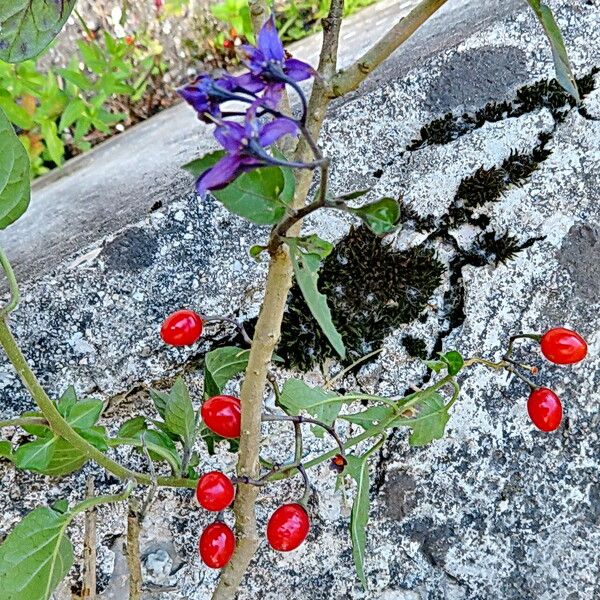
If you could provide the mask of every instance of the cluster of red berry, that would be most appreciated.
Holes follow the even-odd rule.
[[[267,527],[267,539],[272,548],[279,551],[291,551],[300,546],[307,536],[310,528],[310,521],[305,508],[300,503],[290,503],[281,506],[271,515]],[[210,398],[201,406],[201,417],[206,427],[219,436],[230,439],[239,437],[241,429],[241,407],[239,398],[226,395],[219,395]],[[235,536],[230,527],[221,521],[217,521],[207,527],[200,536],[199,549],[201,560],[210,568],[222,568],[228,563],[235,549]],[[212,471],[202,476],[198,482],[196,490],[196,497],[200,505],[208,511],[221,512],[231,505],[235,496],[235,488],[231,479],[219,471]],[[168,317],[163,324],[160,337],[167,343],[174,346],[185,346],[193,344],[200,338],[203,326],[202,318],[195,312],[187,310],[180,310]]]
[[[564,328],[553,328],[546,332],[539,340],[542,353],[550,362],[562,365],[577,363],[584,359],[587,354],[587,343],[577,332]],[[557,429],[560,425],[563,413],[562,404],[557,394],[549,388],[543,387],[536,387],[530,394],[527,405],[529,416],[536,427],[543,431],[549,432]]]
[[[275,550],[284,551],[294,550],[306,539],[310,526],[308,514],[303,506],[296,503],[282,505],[270,517],[267,528],[267,538],[269,543]],[[231,396],[221,395],[210,398],[202,405],[201,414],[205,426],[218,435],[227,438],[236,438],[240,436],[241,420],[240,400]],[[231,529],[224,522],[218,521],[206,527],[200,538],[199,549],[201,558],[206,565],[212,568],[221,568],[227,564],[235,548],[235,537]],[[234,499],[235,493],[233,482],[224,473],[213,471],[202,476],[198,482],[196,490],[196,497],[200,505],[207,510],[217,512],[224,510],[230,506]]]

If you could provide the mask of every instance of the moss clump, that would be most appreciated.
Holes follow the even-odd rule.
[[[342,336],[347,350],[347,364],[380,346],[387,335],[394,329],[417,318],[423,311],[436,288],[440,285],[444,267],[436,258],[432,249],[420,246],[404,252],[395,251],[363,226],[352,230],[339,242],[324,263],[319,278],[319,290],[327,296],[334,324]],[[277,353],[284,358],[287,364],[306,370],[328,358],[337,356],[310,312],[298,287],[294,285],[290,293],[282,330],[282,336]]]
[[[412,336],[408,335],[403,338],[402,343],[410,357],[417,358],[424,360],[428,358],[426,342],[422,339]]]
[[[543,240],[545,237],[534,237],[529,239],[523,243],[519,243],[516,237],[512,236],[507,232],[501,234],[491,231],[480,234],[466,256],[468,264],[476,266],[483,266],[487,264],[494,264],[497,266],[515,258],[518,253],[523,250],[532,246],[535,242]]]
[[[486,123],[498,122],[506,118],[517,117],[546,107],[557,121],[562,121],[569,109],[574,108],[576,104],[574,99],[560,85],[556,79],[539,81],[533,84],[519,88],[513,101],[497,103],[492,101],[477,111],[457,116],[450,112],[439,118],[433,120],[420,129],[420,136],[412,141],[408,146],[406,150],[413,151],[427,145],[438,145],[448,143],[469,132],[482,127]],[[600,70],[595,66],[589,73],[577,80],[578,89],[583,99],[595,88],[595,81],[594,77]]]

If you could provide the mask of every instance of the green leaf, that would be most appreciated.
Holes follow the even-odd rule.
[[[12,125],[0,108],[0,229],[4,229],[19,218],[26,211],[30,201],[30,167],[27,151],[15,133]]]
[[[51,504],[51,508],[56,511],[62,514],[66,513],[69,507],[68,500],[63,498],[58,500]]]
[[[296,188],[296,181],[294,172],[291,168],[285,167],[280,167],[284,180],[284,185],[279,197],[281,201],[288,205],[291,203],[294,197]],[[280,150],[273,146],[272,152],[275,157],[281,160],[287,160],[287,158]]]
[[[57,126],[55,121],[44,121],[41,125],[41,131],[50,157],[54,163],[58,166],[62,164],[64,156],[64,145],[58,134]]]
[[[289,198],[289,179],[286,183],[283,171],[280,167],[263,167],[241,175],[225,188],[211,192],[229,211],[259,225],[271,225],[276,223],[284,216],[286,205],[282,196],[285,192],[285,198]],[[188,171],[198,178],[205,170],[215,164],[226,153],[218,151],[206,155],[183,166]]]
[[[335,393],[316,387],[311,387],[301,380],[295,379],[289,379],[284,384],[281,391],[279,402],[280,406],[290,415],[297,415],[303,410],[307,412],[316,419],[325,423],[331,426],[339,413],[342,403],[341,398]],[[322,436],[322,431],[320,428],[314,432],[317,436]]]
[[[205,359],[205,374],[204,395],[208,398],[220,394],[227,382],[246,369],[250,352],[236,347],[222,347],[207,353]]]
[[[43,472],[49,465],[56,447],[59,438],[55,436],[45,437],[22,445],[15,451],[15,465],[21,469],[39,472]]]
[[[15,102],[10,94],[4,90],[0,90],[0,107],[4,112],[7,118],[18,127],[25,130],[29,130],[34,126],[34,122],[30,114],[21,106]]]
[[[447,367],[447,365],[445,362],[436,360],[426,360],[422,362],[424,362],[428,368],[436,373],[440,373],[441,371]]]
[[[48,600],[56,587],[67,574],[73,563],[73,547],[65,532],[72,517],[71,513],[64,514],[47,507],[35,509],[23,518],[9,534],[0,547],[0,583],[1,597],[5,600]]]
[[[53,451],[51,458],[43,468],[37,469],[31,469],[52,477],[61,477],[71,473],[81,468],[86,463],[87,459],[85,455],[70,445],[70,443],[61,438],[53,437],[54,444]]]
[[[159,461],[163,460],[167,462],[171,468],[173,472],[179,474],[181,470],[181,459],[174,443],[165,432],[152,429],[140,431],[130,437],[119,437],[111,439],[111,445],[127,445],[132,446],[139,450],[145,445],[153,461]],[[144,440],[142,443],[142,435]]]
[[[249,254],[252,258],[258,262],[260,262],[260,257],[261,253],[265,251],[268,247],[261,245],[253,245],[249,250]]]
[[[94,88],[92,81],[82,72],[75,68],[60,68],[56,70],[64,79],[75,86],[80,90],[85,91],[92,91]]]
[[[0,440],[0,457],[10,459],[8,460],[13,460],[13,454],[12,445],[9,441],[5,440]]]
[[[169,400],[169,394],[170,393],[156,390],[150,390],[150,396],[152,400],[159,415],[164,419],[165,417],[166,407]]]
[[[67,104],[61,116],[58,128],[61,132],[70,126],[86,112],[86,105],[84,101],[79,98],[75,98]]]
[[[436,439],[441,439],[444,434],[446,425],[450,416],[442,398],[439,394],[434,392],[424,398],[419,405],[419,414],[407,424],[413,429],[409,439],[410,446],[419,446],[427,444]]]
[[[363,411],[358,413],[346,415],[342,415],[341,418],[347,421],[360,426],[366,431],[370,430],[374,428],[394,414],[393,407],[379,405],[370,407]]]
[[[351,455],[347,456],[348,464],[346,468],[345,473],[349,474],[357,483],[357,489],[352,508],[350,524],[350,529],[352,545],[352,549],[356,572],[365,590],[368,588],[364,570],[364,563],[366,544],[366,528],[369,516],[369,468],[368,461],[371,451],[364,455],[359,457]]]
[[[444,354],[440,354],[440,358],[447,367],[449,375],[454,376],[458,374],[464,365],[464,360],[462,356],[459,352],[455,351],[450,351]]]
[[[189,391],[183,379],[178,377],[169,395],[169,401],[166,406],[165,413],[165,424],[172,433],[180,437],[183,441],[185,447],[190,449],[193,444],[195,435],[195,412],[189,396]]]
[[[333,347],[343,360],[346,355],[344,344],[341,336],[337,331],[332,321],[331,312],[327,302],[327,298],[318,289],[318,272],[321,266],[321,259],[319,255],[312,253],[304,253],[294,240],[288,239],[287,243],[290,249],[290,257],[292,262],[297,283],[311,312]]]
[[[550,8],[539,0],[527,0],[539,20],[550,43],[552,51],[557,80],[566,91],[573,96],[577,102],[580,102],[580,97],[575,78],[564,42],[562,35]]]
[[[372,188],[365,188],[367,189],[356,190],[336,197],[336,200],[348,201],[356,199],[363,196],[370,192]]]
[[[390,233],[396,229],[396,225],[400,217],[400,207],[398,202],[391,198],[384,198],[376,202],[356,209],[351,209],[353,213],[362,219],[365,223],[375,234],[380,235]]]
[[[66,418],[70,425],[75,428],[87,429],[95,425],[103,409],[103,403],[101,400],[93,399],[85,399],[77,402],[70,410]]]
[[[101,451],[106,451],[108,448],[106,429],[100,426],[94,426],[86,429],[75,428],[75,431],[88,442]]]
[[[11,0],[0,2],[0,59],[10,63],[22,62],[39,54],[46,48],[62,28],[75,5],[76,0]]]
[[[147,429],[145,418],[142,416],[138,416],[127,421],[122,424],[117,433],[118,437],[132,437],[138,433]]]
[[[34,425],[28,424],[21,427],[28,433],[40,437],[44,436],[49,430],[49,427],[42,425],[32,424]],[[31,417],[39,419],[45,419],[43,413],[35,411],[29,411],[22,413],[22,417],[26,418]]]
[[[70,411],[77,402],[77,398],[76,391],[74,386],[70,385],[58,400],[56,404],[57,404],[57,408],[60,414],[65,418],[69,415]]]
[[[315,254],[321,258],[319,259],[325,259],[330,254],[333,249],[333,244],[327,241],[322,239],[316,234],[311,235],[298,238],[294,238],[294,243],[303,249],[306,253]]]

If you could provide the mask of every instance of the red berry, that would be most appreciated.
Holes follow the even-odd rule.
[[[241,405],[239,399],[231,396],[223,395],[219,395],[209,399],[202,405],[201,412],[202,419],[207,427],[212,431],[218,435],[225,438],[236,438],[240,436],[241,428]]]
[[[196,490],[196,497],[201,506],[207,510],[217,512],[225,509],[232,503],[235,495],[234,487],[230,479],[224,474],[218,471],[212,471],[202,476],[198,482]]]
[[[587,343],[577,332],[564,328],[553,328],[546,332],[542,337],[540,341],[541,350],[545,357],[550,361],[557,364],[571,364],[576,363],[584,359],[587,354]]]
[[[165,343],[174,346],[188,346],[194,344],[200,337],[202,333],[203,325],[201,317],[196,313],[190,310],[179,310],[166,318],[161,328],[161,337]]]
[[[267,529],[267,539],[273,549],[284,552],[293,550],[300,546],[307,536],[310,528],[310,523],[308,515],[303,506],[296,503],[284,505],[278,508],[271,516],[268,522]]]
[[[543,431],[549,432],[557,429],[560,425],[562,418],[563,411],[561,402],[558,396],[552,390],[542,387],[532,391],[529,397],[527,405],[529,416],[536,427]]]
[[[229,526],[220,522],[215,522],[207,527],[203,532],[199,541],[199,552],[202,560],[209,568],[219,569],[225,566],[229,561],[235,549],[236,543],[234,534]]]

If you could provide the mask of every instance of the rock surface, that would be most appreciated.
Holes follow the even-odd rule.
[[[349,505],[326,466],[315,469],[310,542],[291,554],[274,554],[263,543],[240,598],[435,600],[448,599],[581,600],[599,597],[600,504],[598,414],[600,376],[598,299],[600,159],[600,78],[591,76],[582,109],[553,105],[539,88],[516,91],[552,75],[548,45],[531,13],[520,7],[464,3],[448,9],[351,98],[334,107],[322,139],[327,155],[334,157],[333,189],[373,187],[372,196],[404,197],[404,228],[390,243],[399,250],[428,242],[446,268],[444,278],[420,319],[389,333],[380,356],[342,384],[377,394],[401,394],[427,376],[422,364],[410,358],[402,341],[407,334],[424,341],[428,352],[456,348],[464,354],[499,358],[510,334],[561,324],[581,330],[590,342],[590,358],[569,369],[548,366],[524,343],[521,355],[542,368],[540,378],[564,399],[566,419],[558,433],[547,435],[534,431],[526,415],[524,384],[478,367],[463,377],[461,399],[453,410],[446,437],[424,448],[409,448],[405,430],[394,433],[372,465],[371,514],[365,567],[370,590],[362,590],[354,574],[348,535]],[[24,302],[14,318],[15,330],[38,373],[53,395],[72,382],[79,392],[106,398],[105,423],[114,428],[131,414],[151,414],[146,387],[166,384],[183,369],[195,393],[201,384],[200,357],[207,348],[230,332],[210,330],[207,342],[190,352],[164,349],[155,335],[164,314],[182,305],[250,320],[257,313],[265,267],[247,258],[247,247],[263,239],[264,231],[229,215],[213,200],[200,205],[191,193],[183,194],[183,177],[167,203],[146,216],[139,209],[42,275],[37,264],[23,288]],[[211,518],[194,507],[190,492],[161,490],[145,525],[142,546],[148,599],[208,599],[218,575],[201,567],[196,552],[198,532]],[[34,505],[63,496],[76,500],[86,475],[95,474],[98,489],[117,490],[117,482],[89,464],[82,472],[58,483],[7,469],[2,474],[3,533]],[[579,77],[600,65],[600,8],[596,2],[552,1]],[[125,597],[122,554],[123,509],[106,507],[101,512],[99,579],[105,599]],[[496,192],[470,213],[460,198],[480,168],[502,177]],[[3,413],[7,418],[32,405],[6,366],[0,368]],[[310,220],[306,228],[337,242],[349,231],[350,219],[330,214]],[[295,480],[269,489],[258,507],[261,524],[281,499],[293,498],[300,488]],[[275,457],[289,449],[285,427],[264,430]],[[128,183],[150,195],[171,183],[149,175]],[[233,468],[236,457],[220,447],[215,457],[201,456],[207,467]],[[171,173],[189,157],[163,155]],[[143,470],[143,459],[120,450],[120,456]],[[309,452],[328,447],[327,440],[310,439]],[[64,176],[93,180],[94,173],[84,165],[81,173]],[[449,110],[455,115],[450,128],[436,120]],[[305,377],[318,384],[324,376],[316,369]],[[487,103],[511,102],[504,114]],[[513,259],[501,260],[510,248],[505,233],[511,236]],[[80,522],[72,532],[77,545],[81,539]],[[443,143],[427,143],[433,130]],[[193,139],[197,149],[206,147],[204,140]],[[97,150],[89,161],[101,160]]]

